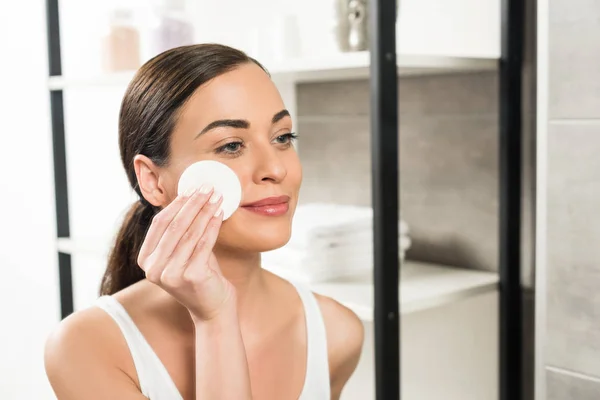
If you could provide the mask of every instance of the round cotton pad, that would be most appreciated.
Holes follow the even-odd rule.
[[[216,192],[222,193],[223,198],[221,208],[223,211],[223,220],[228,219],[235,211],[239,206],[242,194],[240,181],[234,171],[224,164],[216,161],[208,160],[204,160],[193,164],[186,168],[179,180],[178,187],[179,196],[189,190],[198,189],[204,184],[212,186]]]

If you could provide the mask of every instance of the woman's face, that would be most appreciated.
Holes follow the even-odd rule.
[[[176,197],[178,179],[188,165],[201,160],[214,160],[224,163],[236,172],[242,187],[241,207],[222,225],[217,246],[243,251],[262,252],[283,246],[290,239],[292,217],[296,208],[302,176],[301,166],[293,143],[291,118],[276,87],[266,73],[255,64],[245,64],[212,80],[198,89],[182,109],[171,140],[171,150],[169,166],[162,171],[164,188],[170,201]],[[269,209],[248,206],[253,203],[273,197],[286,203]]]

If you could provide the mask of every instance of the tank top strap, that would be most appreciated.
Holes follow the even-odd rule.
[[[143,395],[149,398],[165,398],[163,393],[169,393],[169,399],[181,399],[181,395],[171,378],[168,372],[131,317],[121,303],[112,296],[108,295],[100,296],[96,301],[95,305],[104,310],[116,322],[122,333],[125,339],[129,349],[137,372],[140,388]],[[154,387],[159,383],[159,387]]]
[[[295,287],[300,297],[304,307],[307,336],[307,367],[304,388],[299,400],[330,400],[330,383],[328,353],[326,330],[324,321],[319,304],[315,296],[306,284],[298,282],[291,282]]]

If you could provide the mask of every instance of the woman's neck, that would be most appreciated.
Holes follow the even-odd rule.
[[[260,253],[242,253],[233,251],[230,249],[221,249],[215,248],[214,252],[219,264],[223,276],[235,287],[236,291],[238,315],[243,319],[246,317],[251,317],[257,309],[256,307],[267,292],[265,275],[261,265],[261,257]]]

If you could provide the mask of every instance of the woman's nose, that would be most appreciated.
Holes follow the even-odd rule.
[[[260,146],[260,150],[255,153],[255,166],[254,179],[257,184],[264,182],[270,182],[277,183],[283,181],[287,174],[287,169],[283,158],[285,153],[269,144],[269,146]]]

